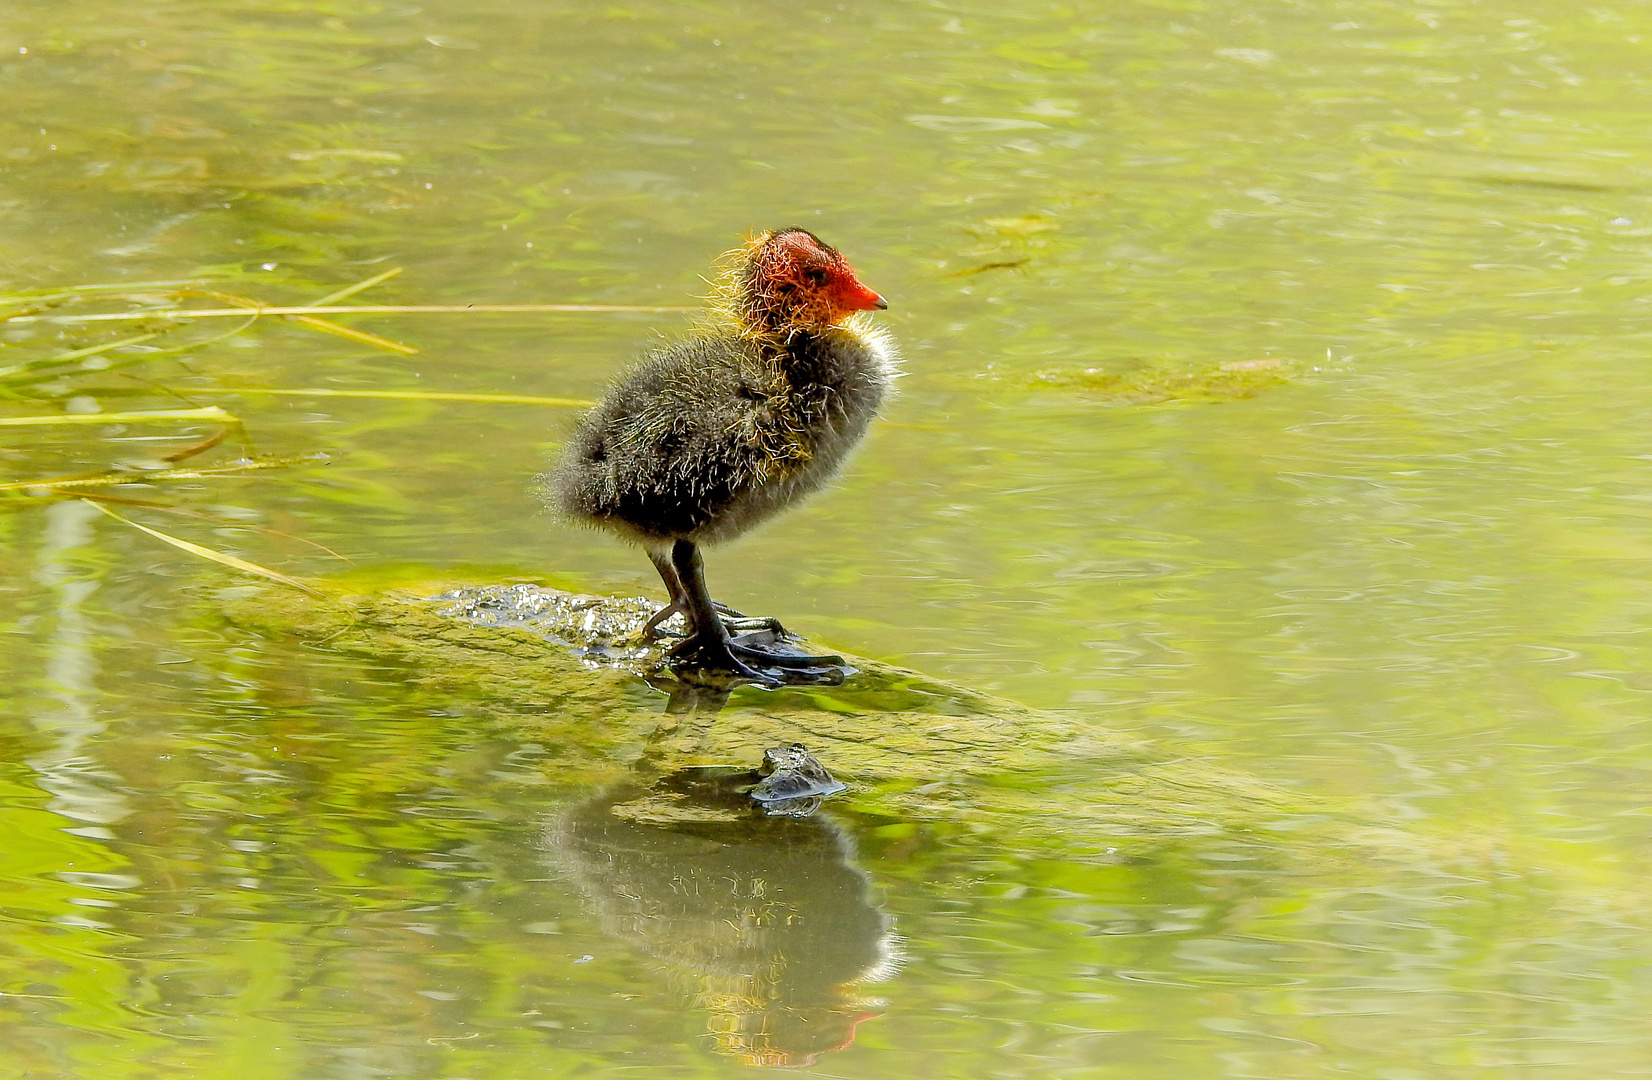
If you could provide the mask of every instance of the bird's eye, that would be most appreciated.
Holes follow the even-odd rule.
[[[814,286],[824,286],[829,279],[829,274],[825,270],[817,268],[810,268],[805,271],[804,276],[807,282]]]

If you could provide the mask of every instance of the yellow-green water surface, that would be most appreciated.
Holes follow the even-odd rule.
[[[1652,1071],[1652,728],[1652,391],[1652,12],[1641,3],[1159,0],[1152,2],[563,3],[550,0],[10,0],[0,20],[0,291],[164,280],[295,305],[400,266],[359,302],[695,305],[711,260],[749,230],[800,223],[839,247],[878,292],[907,361],[900,395],[836,489],[707,559],[714,592],[826,642],[1141,738],[1427,838],[1408,869],[1293,843],[1290,821],[1129,857],[1103,845],[1019,845],[1013,829],[903,821],[842,798],[825,818],[690,842],[590,824],[620,793],[569,774],[559,746],[424,693],[416,671],[235,629],[212,614],[245,580],[72,501],[0,493],[0,1074],[53,1080],[747,1076],[781,1063],[824,1078],[1642,1078]],[[253,390],[414,390],[590,399],[619,365],[690,319],[683,313],[347,316],[340,320],[418,349],[410,356],[272,320],[187,355],[147,357],[163,338],[96,354],[100,364],[8,385],[7,367],[146,330],[0,321],[0,418],[218,406],[243,419],[256,452],[327,462],[118,491],[212,516],[119,507],[146,525],[296,576],[527,578],[615,594],[658,589],[638,552],[547,519],[532,482],[578,413],[562,406],[257,393]],[[834,1004],[757,1014],[741,996],[744,957],[718,948],[708,882],[756,888],[734,863],[749,849],[807,903],[791,963]],[[217,430],[193,422],[0,427],[0,485],[162,458]],[[1047,818],[1084,799],[1082,772],[1046,778]],[[191,462],[224,466],[246,451],[233,438]]]

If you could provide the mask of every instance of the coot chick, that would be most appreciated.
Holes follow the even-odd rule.
[[[836,471],[875,415],[896,373],[897,355],[888,336],[855,313],[888,307],[883,298],[862,284],[841,254],[805,229],[789,228],[760,234],[728,256],[730,265],[717,286],[710,318],[694,334],[655,350],[614,382],[601,402],[587,414],[549,480],[552,503],[566,516],[611,530],[646,548],[672,599],[644,628],[650,633],[671,614],[683,613],[690,633],[670,651],[680,673],[724,675],[773,686],[787,681],[774,672],[791,669],[810,682],[809,671],[841,664],[841,659],[768,648],[784,635],[774,620],[746,620],[711,600],[704,581],[700,546],[734,538],[821,487]],[[766,627],[768,632],[735,639],[733,631]]]

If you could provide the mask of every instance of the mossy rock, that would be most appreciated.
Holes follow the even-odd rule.
[[[941,822],[968,832],[1011,830],[1022,845],[1043,843],[1127,854],[1194,837],[1303,844],[1307,833],[1360,830],[1362,848],[1394,846],[1386,829],[1361,829],[1354,815],[1250,777],[1115,734],[1079,717],[1043,712],[868,658],[848,657],[859,672],[839,687],[740,688],[723,704],[681,690],[668,702],[658,649],[633,633],[655,608],[645,600],[592,597],[529,586],[458,587],[442,582],[358,594],[320,583],[325,599],[271,586],[226,590],[220,610],[236,626],[262,635],[303,639],[316,648],[398,668],[425,696],[462,704],[467,716],[484,716],[559,748],[556,778],[586,790],[707,765],[755,766],[769,747],[801,742],[851,790],[830,804],[900,821]]]

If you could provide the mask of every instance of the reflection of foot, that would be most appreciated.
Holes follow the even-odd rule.
[[[718,685],[709,685],[672,678],[662,678],[655,676],[643,676],[650,685],[666,693],[669,699],[665,710],[666,714],[676,716],[691,716],[702,714],[715,717],[726,705],[734,685],[732,681]]]
[[[731,809],[761,809],[763,816],[805,818],[814,814],[826,798],[848,789],[847,785],[835,779],[801,743],[767,749],[759,768],[742,770],[734,766],[690,766],[659,777],[651,790],[669,799],[683,798],[688,804]]]

